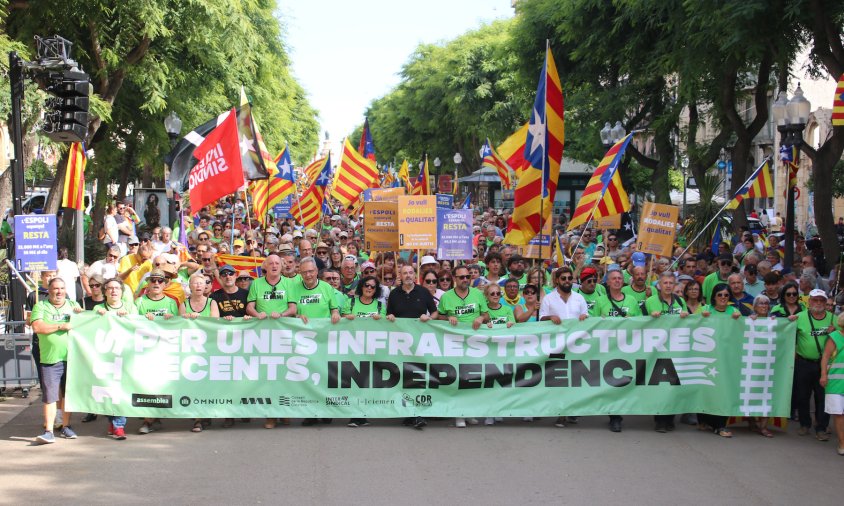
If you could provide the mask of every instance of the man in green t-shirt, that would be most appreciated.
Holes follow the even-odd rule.
[[[468,268],[462,265],[452,270],[456,286],[442,295],[438,307],[439,319],[449,321],[453,326],[460,322],[472,323],[473,330],[479,329],[480,325],[488,320],[486,299],[478,289],[470,287],[470,276]]]
[[[678,315],[683,318],[688,316],[687,308],[684,300],[674,294],[674,290],[676,282],[673,271],[666,271],[661,273],[658,282],[658,292],[647,299],[645,305],[645,313],[653,317],[658,317],[662,315]]]
[[[304,323],[308,323],[308,318],[331,318],[332,323],[337,323],[340,319],[340,313],[334,288],[324,281],[318,279],[318,271],[315,260],[311,257],[306,257],[300,260],[299,266],[300,282],[292,282],[290,287],[290,302],[294,304],[296,309],[296,314]]]
[[[800,424],[799,435],[808,435],[812,425],[812,419],[810,409],[810,399],[814,397],[815,407],[815,430],[817,440],[829,441],[829,435],[826,431],[829,423],[829,416],[825,411],[825,390],[820,384],[820,361],[829,334],[835,330],[834,315],[826,310],[827,294],[821,289],[812,289],[809,294],[809,308],[805,311],[798,313],[796,322],[797,326],[797,337],[794,385],[794,396]]]
[[[635,266],[632,271],[632,276],[630,284],[623,287],[622,292],[626,295],[630,296],[643,305],[648,297],[651,295],[651,288],[646,284],[647,276],[647,272],[644,266]]]
[[[580,286],[576,291],[582,295],[586,302],[590,316],[596,316],[596,306],[598,301],[605,298],[606,290],[603,286],[598,284],[598,274],[596,269],[592,267],[586,267],[581,271],[580,278]]]
[[[296,313],[296,306],[290,299],[289,288],[287,284],[287,279],[281,276],[282,260],[277,254],[269,254],[261,265],[265,275],[257,279],[251,283],[247,297],[246,313],[261,320],[270,317],[276,319],[280,317],[293,317]]]
[[[29,319],[33,330],[37,334],[40,351],[38,366],[42,392],[43,411],[45,432],[36,438],[36,444],[48,444],[56,441],[52,429],[57,409],[63,409],[61,437],[74,440],[77,436],[70,425],[70,413],[64,410],[64,388],[66,377],[66,367],[71,315],[84,310],[74,301],[67,299],[65,283],[61,278],[52,278],[48,284],[48,299],[40,301],[34,305]]]
[[[594,311],[594,316],[611,317],[625,317],[642,316],[641,305],[636,299],[629,295],[623,294],[624,281],[623,272],[619,269],[610,271],[607,275],[607,291],[606,296],[599,300],[596,304]]]
[[[139,315],[146,316],[148,320],[153,320],[156,316],[160,316],[165,319],[169,319],[176,315],[184,315],[184,306],[172,298],[165,295],[164,288],[169,282],[167,275],[160,269],[156,268],[151,271],[147,281],[147,293],[138,299],[135,305]]]
[[[728,284],[728,280],[733,268],[733,257],[728,253],[724,253],[718,257],[718,270],[707,275],[704,279],[702,286],[702,296],[707,303],[714,304],[712,297],[712,292],[715,286],[720,283]]]

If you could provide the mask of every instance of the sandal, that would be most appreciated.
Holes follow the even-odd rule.
[[[732,432],[728,430],[725,428],[720,428],[715,431],[715,435],[716,434],[721,437],[727,438],[731,438],[733,436]]]
[[[772,432],[766,428],[759,428],[757,431],[759,434],[767,438],[773,438],[774,436]]]
[[[194,422],[193,426],[194,427],[190,430],[195,433],[198,433],[203,431],[203,422],[200,420],[198,420]]]

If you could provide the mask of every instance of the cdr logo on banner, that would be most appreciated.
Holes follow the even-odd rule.
[[[412,396],[406,393],[402,393],[402,407],[431,407],[433,403],[432,396],[429,394],[423,394]]]

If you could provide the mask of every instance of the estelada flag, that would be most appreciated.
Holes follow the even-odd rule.
[[[844,126],[844,74],[842,74],[837,83],[833,104],[832,119],[832,127]]]
[[[194,151],[193,156],[199,161],[190,171],[189,180],[190,202],[192,212],[197,212],[203,207],[224,196],[235,192],[243,184],[244,179],[240,148],[238,140],[238,129],[236,112],[234,107],[220,125],[212,131]]]
[[[62,197],[62,207],[80,210],[84,210],[84,200],[83,196],[84,182],[84,171],[87,161],[85,149],[83,144],[77,142],[71,144],[68,155],[68,161],[66,171]]]

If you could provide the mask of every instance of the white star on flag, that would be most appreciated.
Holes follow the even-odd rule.
[[[278,167],[280,171],[280,176],[286,176],[290,174],[292,168],[290,164],[285,160],[286,161],[282,164],[278,166]]]
[[[528,129],[531,135],[532,135],[531,154],[535,152],[540,147],[544,148],[545,144],[545,139],[546,127],[545,123],[541,121],[538,111],[535,108],[533,116],[536,122],[529,125]]]
[[[241,155],[245,154],[250,151],[255,151],[254,145],[245,135],[241,135],[240,145],[240,149]]]
[[[326,186],[328,182],[328,175],[323,172],[321,172],[316,183],[317,184],[321,186]]]

